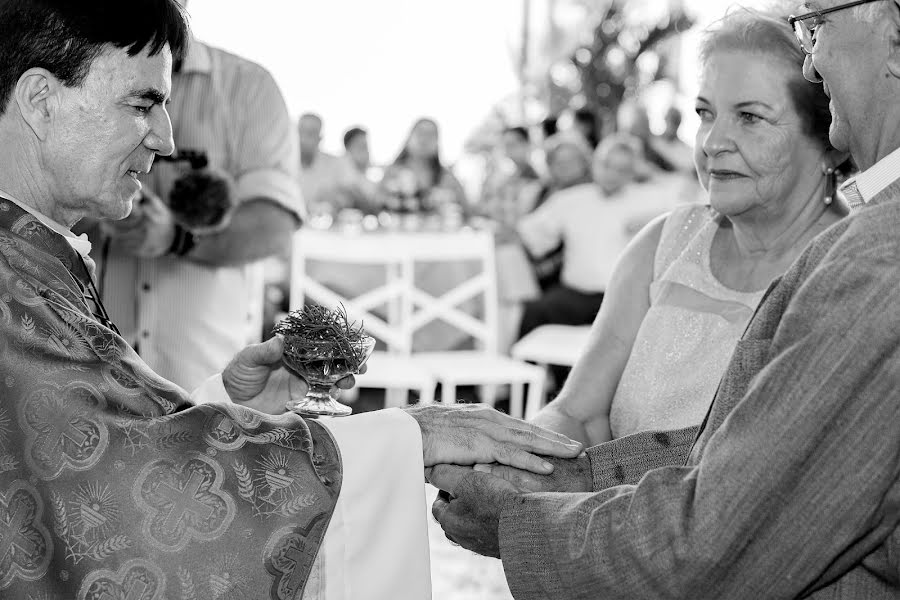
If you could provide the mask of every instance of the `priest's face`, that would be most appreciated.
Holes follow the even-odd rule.
[[[128,215],[141,187],[138,176],[149,171],[156,154],[169,155],[174,151],[171,122],[165,106],[171,89],[172,55],[166,46],[162,51],[150,57],[146,49],[135,56],[129,56],[125,49],[110,48],[95,59],[84,82],[79,87],[63,87],[58,97],[58,105],[44,145],[44,167],[49,173],[51,192],[57,208],[56,218],[69,225],[83,217],[121,219]]]

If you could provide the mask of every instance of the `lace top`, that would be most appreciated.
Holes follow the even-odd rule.
[[[746,293],[727,288],[713,276],[710,266],[710,248],[722,218],[707,205],[680,206],[665,221],[655,257],[654,278],[650,286],[650,307],[641,325],[627,364],[623,372],[611,406],[610,424],[613,437],[618,438],[641,431],[673,429],[700,424],[733,351],[764,291]]]

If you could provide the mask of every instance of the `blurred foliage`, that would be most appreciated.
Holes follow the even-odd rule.
[[[568,109],[586,108],[594,113],[604,135],[614,128],[617,112],[623,101],[638,96],[643,88],[654,81],[664,78],[678,79],[677,34],[689,30],[695,20],[682,10],[676,0],[545,0],[550,18],[540,27],[530,31],[531,48],[526,70],[522,71],[522,91],[497,101],[480,124],[475,127],[465,144],[467,153],[486,155],[494,149],[504,126],[526,124],[535,125],[545,116],[558,116]],[[512,61],[518,65],[522,44],[510,48]]]
[[[645,10],[648,3],[631,0],[609,0],[602,2],[587,0],[568,0],[576,4],[582,5],[592,29],[589,39],[574,50],[565,63],[554,66],[547,76],[547,106],[549,114],[557,114],[567,107],[587,107],[608,127],[615,122],[617,111],[623,101],[638,94],[642,87],[662,77],[677,75],[677,65],[669,65],[673,48],[671,43],[673,36],[690,28],[694,20],[676,5],[661,11]],[[577,78],[553,76],[567,69],[577,71]]]

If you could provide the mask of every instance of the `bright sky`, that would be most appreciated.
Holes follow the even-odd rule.
[[[520,31],[521,0],[253,0],[190,0],[188,6],[197,38],[259,62],[272,72],[284,95],[293,118],[308,110],[322,114],[325,124],[323,149],[336,153],[342,152],[341,136],[349,126],[362,125],[369,129],[373,160],[387,163],[397,153],[413,121],[420,116],[434,116],[441,126],[444,155],[451,160],[458,155],[465,140],[495,102],[516,90],[514,47]],[[704,21],[719,15],[728,4],[720,0],[684,0],[689,7],[696,8]],[[663,3],[669,0],[640,0]]]

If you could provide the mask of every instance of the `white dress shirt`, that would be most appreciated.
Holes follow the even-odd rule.
[[[553,193],[545,203],[519,220],[517,230],[523,243],[532,255],[540,257],[555,249],[559,244],[563,243],[563,262],[560,281],[566,286],[585,293],[604,292],[620,255],[636,231],[655,216],[670,209],[676,194],[673,189],[652,184],[634,184],[627,186],[614,197],[605,198],[594,183],[585,183]]]

